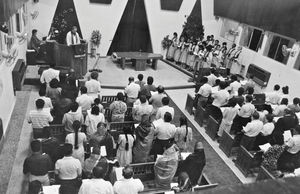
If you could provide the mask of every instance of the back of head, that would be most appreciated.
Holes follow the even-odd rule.
[[[73,149],[73,145],[69,143],[65,143],[63,148],[64,154],[64,156],[68,156],[72,155]]]
[[[247,89],[247,93],[250,95],[252,95],[254,92],[254,88],[252,87],[248,87]]]
[[[37,30],[35,29],[32,30],[32,35],[35,35],[37,32]]]
[[[241,86],[238,90],[238,95],[241,96],[244,94],[244,88],[242,87]]]
[[[219,86],[220,84],[220,79],[216,79],[215,84],[215,86]]]
[[[117,94],[117,98],[119,101],[123,101],[124,100],[124,96],[122,92],[118,92]]]
[[[180,126],[186,125],[187,127],[187,118],[185,116],[181,116],[179,120],[180,122]]]
[[[296,105],[300,103],[300,98],[297,97],[293,99],[293,104]]]
[[[39,91],[39,96],[41,96],[41,97],[46,95],[46,89],[43,87],[41,87]]]
[[[216,73],[216,69],[214,68],[213,67],[210,71],[211,74],[215,74]]]
[[[253,98],[251,95],[246,95],[246,102],[252,102]]]
[[[280,87],[277,83],[275,86],[274,84],[274,89],[275,91],[279,91],[280,89]]]
[[[139,81],[142,81],[144,76],[142,75],[144,74],[138,74],[138,76],[137,77]]]
[[[222,89],[222,90],[226,88],[227,86],[227,84],[223,81],[221,81],[219,85],[220,89]]]
[[[95,105],[94,105],[91,110],[91,114],[95,115],[99,115],[100,111],[99,107]]]
[[[154,80],[152,76],[148,76],[147,80],[147,84],[150,85],[152,85]]]
[[[79,104],[77,102],[73,102],[71,105],[70,109],[72,112],[76,112],[78,110]]]
[[[87,88],[84,86],[83,85],[80,89],[81,94],[86,94],[87,92]]]
[[[158,93],[160,93],[160,94],[164,92],[164,87],[161,85],[159,85],[157,89]]]
[[[91,73],[91,79],[97,80],[98,78],[98,72],[94,71]]]
[[[285,94],[289,94],[289,88],[290,87],[286,86],[282,88],[282,93]]]
[[[232,81],[237,81],[237,76],[236,75],[232,75],[231,78]]]
[[[204,84],[208,82],[208,78],[206,77],[202,77],[204,78],[201,78],[200,82]]]
[[[195,143],[194,152],[198,152],[202,150],[204,150],[204,148],[202,142],[199,141]]]
[[[162,103],[164,106],[169,105],[169,98],[167,97],[163,97],[162,99]]]
[[[267,114],[266,117],[267,122],[273,122],[273,120],[274,116],[271,114]]]
[[[234,98],[230,98],[228,102],[228,105],[231,107],[235,107],[237,103],[237,100]]]
[[[145,95],[141,95],[139,98],[141,103],[143,104],[147,102],[147,99]]]
[[[132,76],[128,78],[129,82],[133,82],[134,80],[134,76],[133,78]]]
[[[36,108],[39,109],[45,108],[44,107],[45,103],[44,100],[40,99],[37,99],[35,103],[36,104]]]
[[[167,122],[171,122],[172,121],[172,117],[171,113],[167,112],[166,112],[164,116],[164,121]]]
[[[96,178],[104,178],[105,174],[105,169],[100,166],[95,166],[93,169],[93,176]]]
[[[133,172],[134,174],[133,169],[133,168],[128,165],[127,165],[123,168],[122,173],[122,174],[125,179],[129,179],[133,177]]]
[[[284,105],[288,105],[288,99],[286,98],[284,98],[281,100],[281,104]]]
[[[259,114],[256,110],[252,115],[253,119],[257,120],[258,118],[259,120]]]
[[[72,125],[72,127],[76,133],[77,130],[78,132],[81,126],[81,122],[77,120],[75,120]]]
[[[41,149],[41,142],[38,140],[33,140],[30,145],[31,147],[32,152],[39,152]]]
[[[94,101],[94,102],[95,105],[99,105],[100,103],[100,99],[99,98],[95,98]]]
[[[49,84],[51,88],[58,88],[59,86],[59,81],[55,78],[51,80]]]
[[[28,194],[39,194],[42,189],[42,185],[40,181],[36,180],[35,181],[31,181],[29,184],[28,190]]]

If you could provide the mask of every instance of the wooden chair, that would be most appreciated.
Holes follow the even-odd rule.
[[[193,113],[193,104],[194,98],[189,94],[187,94],[187,98],[186,102],[185,109],[188,113],[192,115]]]
[[[241,171],[246,177],[251,173],[251,169],[256,168],[254,167],[259,167],[261,163],[262,159],[261,160],[262,154],[263,153],[259,154],[261,156],[259,157],[252,152],[247,151],[243,146],[240,146],[238,151],[237,153],[237,157],[235,163],[235,164]]]
[[[275,178],[265,167],[261,166],[259,168],[258,175],[256,179],[256,181],[259,181],[269,179],[275,179]]]
[[[232,154],[232,150],[234,143],[234,136],[230,135],[227,131],[224,131],[222,137],[221,137],[219,146],[221,150],[225,153],[227,157],[230,157]]]
[[[209,116],[208,121],[207,127],[206,128],[206,132],[210,137],[213,141],[214,140],[216,139],[216,135],[219,128],[219,123],[211,116]]]
[[[44,127],[44,130],[48,130],[47,131],[51,137],[54,137],[58,139],[60,143],[66,142],[65,141],[65,136],[66,136],[65,132],[65,128],[63,124],[54,124],[46,127]]]
[[[133,132],[134,130],[134,122],[113,122],[109,123],[109,132],[113,137],[116,143],[118,140],[118,138],[120,134],[123,134],[123,129],[126,127],[128,127],[132,129]]]
[[[207,115],[206,111],[202,106],[198,106],[198,108],[196,110],[194,118],[197,123],[202,127],[206,121],[208,115]]]

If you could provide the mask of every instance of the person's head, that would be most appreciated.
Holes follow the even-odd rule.
[[[84,86],[83,85],[80,89],[81,94],[86,94],[87,92],[87,88]]]
[[[238,96],[242,96],[244,93],[244,88],[242,87],[241,86],[238,90]]]
[[[282,88],[282,93],[285,94],[289,94],[289,87],[287,86],[283,87]]]
[[[284,109],[284,115],[291,115],[292,113],[292,112],[289,108],[285,108],[287,109]]]
[[[222,81],[221,81],[219,85],[220,89],[222,90],[226,88],[227,86],[226,82]]]
[[[232,81],[237,81],[237,76],[236,75],[232,75],[231,78]]]
[[[99,146],[95,146],[94,148],[93,146],[92,153],[92,154],[96,155],[100,155],[100,147]]]
[[[250,103],[251,101],[252,103],[253,97],[251,95],[246,95],[246,102]]]
[[[161,85],[160,84],[157,88],[158,93],[160,93],[160,94],[164,92],[164,87]]]
[[[91,73],[91,79],[98,80],[98,72],[94,71]]]
[[[73,86],[76,87],[76,79],[73,77],[68,77],[67,79],[67,83],[69,86]]]
[[[167,112],[164,114],[164,121],[167,122],[171,122],[172,121],[172,117],[171,113]]]
[[[169,98],[168,97],[164,97],[163,96],[162,101],[163,106],[169,105]]]
[[[59,81],[55,78],[51,80],[49,84],[51,88],[58,88],[59,86]]]
[[[252,115],[253,120],[258,120],[259,118],[259,114],[256,110]]]
[[[134,76],[133,78],[132,76],[128,78],[129,83],[134,82]]]
[[[32,30],[32,35],[35,36],[37,35],[37,30],[35,29]]]
[[[254,76],[255,75],[251,74],[249,75],[249,79],[252,79],[253,81]]]
[[[235,48],[236,46],[235,42],[233,45],[232,43],[232,48]]]
[[[185,37],[183,36],[181,36],[180,39],[181,42],[184,42],[185,41]]]
[[[199,141],[195,143],[194,152],[199,152],[204,150],[204,148],[202,142]]]
[[[237,103],[236,99],[234,98],[230,98],[228,102],[228,105],[231,107],[235,107]]]
[[[42,87],[41,87],[39,91],[39,96],[41,96],[42,97],[46,95],[46,89]]]
[[[141,103],[143,104],[147,102],[147,99],[145,95],[141,95],[139,98]]]
[[[77,27],[75,26],[73,26],[71,30],[71,31],[74,35],[77,31]]]
[[[274,116],[271,114],[267,114],[266,117],[267,122],[272,123],[270,122],[274,122],[273,121]]]
[[[75,133],[78,132],[81,127],[81,122],[77,120],[76,120],[72,123],[72,127]]]
[[[94,102],[95,105],[99,105],[100,103],[100,99],[99,98],[95,98],[94,101]]]
[[[144,74],[138,74],[138,76],[137,77],[139,81],[142,81],[144,76],[142,75]]]
[[[42,99],[37,99],[35,103],[36,104],[36,108],[39,109],[43,109],[45,104],[45,101]]]
[[[42,189],[42,185],[40,181],[37,180],[29,182],[28,193],[29,194],[39,194]]]
[[[106,132],[106,130],[107,124],[104,122],[99,122],[97,125],[97,132],[100,133]]]
[[[41,142],[38,140],[33,140],[30,145],[31,147],[32,152],[39,152],[41,149]]]
[[[211,36],[208,35],[206,38],[207,41],[211,40]]]
[[[148,76],[147,79],[147,83],[148,85],[152,85],[154,81],[154,80],[152,76]]]
[[[215,86],[219,86],[220,82],[220,79],[216,79],[215,84]]]
[[[293,99],[293,104],[296,105],[300,104],[300,98],[296,97]]]
[[[103,167],[99,166],[96,166],[94,167],[92,173],[93,171],[93,176],[96,178],[104,178],[104,177],[106,173],[105,169]]]
[[[247,93],[250,95],[252,95],[254,92],[254,88],[252,87],[248,87],[247,89]]]
[[[95,105],[95,106],[92,107],[91,112],[92,115],[99,115],[100,111],[99,107]]]
[[[175,31],[173,34],[174,37],[177,37],[178,35]]]
[[[78,110],[79,104],[77,102],[73,102],[70,107],[70,109],[72,112],[76,112]]]
[[[180,126],[185,126],[183,125],[187,126],[187,122],[188,124],[187,119],[187,118],[183,116],[181,116],[179,120],[180,124]]]
[[[280,90],[280,86],[277,84],[275,85],[274,86],[274,91],[279,91]]]
[[[208,82],[208,78],[206,77],[202,77],[200,81],[200,82],[204,84]]]
[[[227,46],[227,42],[223,42],[222,44],[223,48],[225,46]]]
[[[280,104],[283,105],[288,105],[288,99],[286,98],[284,98],[282,99]]]
[[[65,156],[71,156],[73,151],[73,145],[69,143],[65,143],[63,147],[64,155]]]
[[[123,101],[124,100],[124,96],[122,92],[118,92],[117,95],[117,100],[119,101]]]
[[[122,174],[125,179],[129,179],[133,177],[134,171],[133,173],[133,168],[128,165],[127,165],[123,168],[122,173]]]

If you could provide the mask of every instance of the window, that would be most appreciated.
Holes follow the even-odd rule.
[[[250,49],[254,51],[258,51],[258,50],[261,46],[263,38],[263,34],[264,35],[262,30],[258,29],[249,26],[245,26],[247,27],[244,27],[240,42],[241,45]]]
[[[269,47],[266,54],[268,57],[273,59],[284,64],[286,64],[288,60],[289,56],[289,55],[284,56],[282,52],[282,46],[285,45],[289,48],[291,48],[293,45],[295,41],[295,40],[290,39],[282,37],[278,35],[272,35],[274,36],[270,38],[269,43]]]
[[[21,22],[20,13],[16,13],[15,17],[16,19],[16,32],[21,32],[21,25],[20,20]]]

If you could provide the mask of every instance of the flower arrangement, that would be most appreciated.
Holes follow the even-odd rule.
[[[161,43],[162,47],[164,50],[170,47],[172,43],[172,40],[169,39],[169,35],[168,35],[164,37]]]
[[[102,35],[101,34],[99,30],[95,30],[92,32],[91,39],[91,43],[95,46],[99,47]]]

